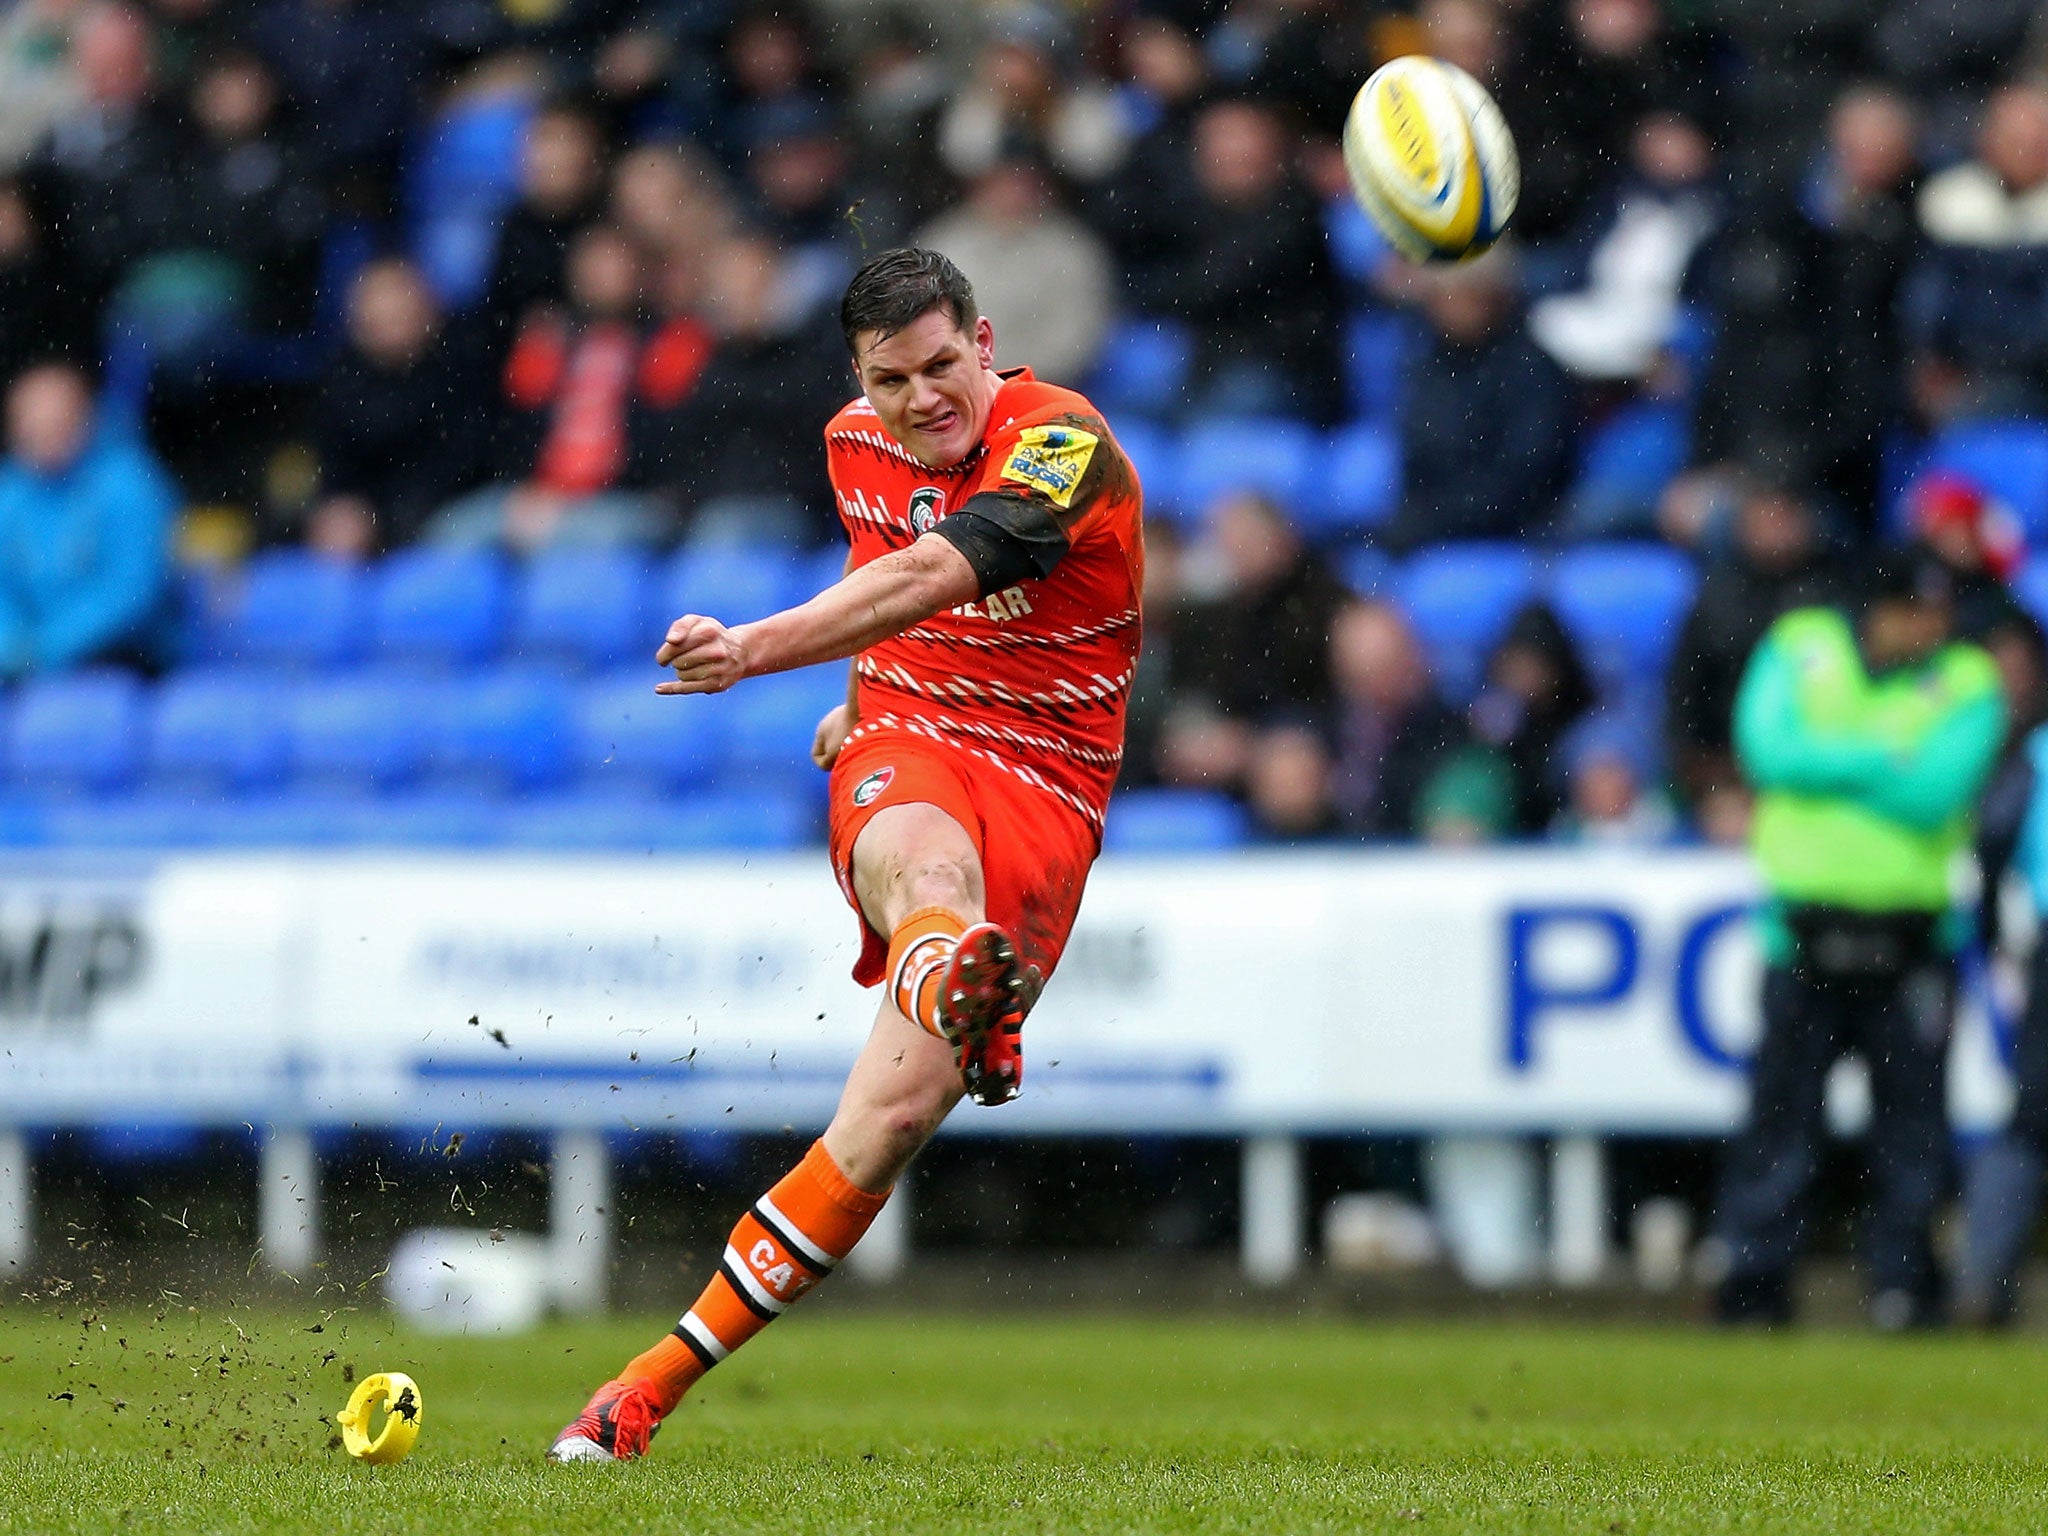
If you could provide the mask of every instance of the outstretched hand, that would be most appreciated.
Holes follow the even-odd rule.
[[[722,692],[747,675],[746,649],[736,632],[712,618],[688,614],[672,623],[655,658],[659,665],[672,667],[677,678],[656,684],[655,692],[668,695]]]

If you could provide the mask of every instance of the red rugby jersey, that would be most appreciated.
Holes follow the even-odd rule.
[[[1004,371],[983,441],[961,464],[945,470],[926,468],[889,436],[864,396],[843,407],[825,428],[829,474],[856,566],[908,545],[975,494],[993,492],[1039,501],[1066,530],[1070,547],[1048,577],[1028,580],[937,616],[858,655],[860,721],[852,740],[875,730],[904,729],[960,749],[1064,800],[1099,828],[1122,755],[1126,708],[1139,650],[1143,561],[1141,487],[1097,410],[1079,393],[1036,380],[1028,369]]]

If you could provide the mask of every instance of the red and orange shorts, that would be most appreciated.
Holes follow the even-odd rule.
[[[862,986],[874,986],[883,981],[890,938],[874,931],[860,911],[852,877],[854,844],[873,816],[889,806],[917,803],[933,804],[957,821],[972,839],[984,871],[987,918],[1009,931],[1023,960],[1050,978],[1069,937],[1100,838],[1086,817],[1053,794],[966,750],[900,730],[870,728],[844,748],[830,775],[829,843],[834,872],[849,904],[861,918],[863,946],[852,975]]]

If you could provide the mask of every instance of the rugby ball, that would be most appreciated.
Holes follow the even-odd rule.
[[[1517,203],[1520,168],[1510,129],[1486,89],[1462,69],[1432,57],[1413,55],[1394,59],[1373,73],[1355,97],[1345,124],[1341,146],[1353,191],[1364,210],[1395,250],[1417,262],[1456,262],[1481,254],[1501,237]]]

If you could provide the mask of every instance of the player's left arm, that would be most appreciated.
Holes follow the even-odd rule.
[[[1029,580],[1049,578],[1098,512],[1134,487],[1134,476],[1101,418],[1085,412],[1068,412],[1020,427],[993,446],[990,481],[926,536],[950,542],[966,559],[977,577],[977,599]]]

